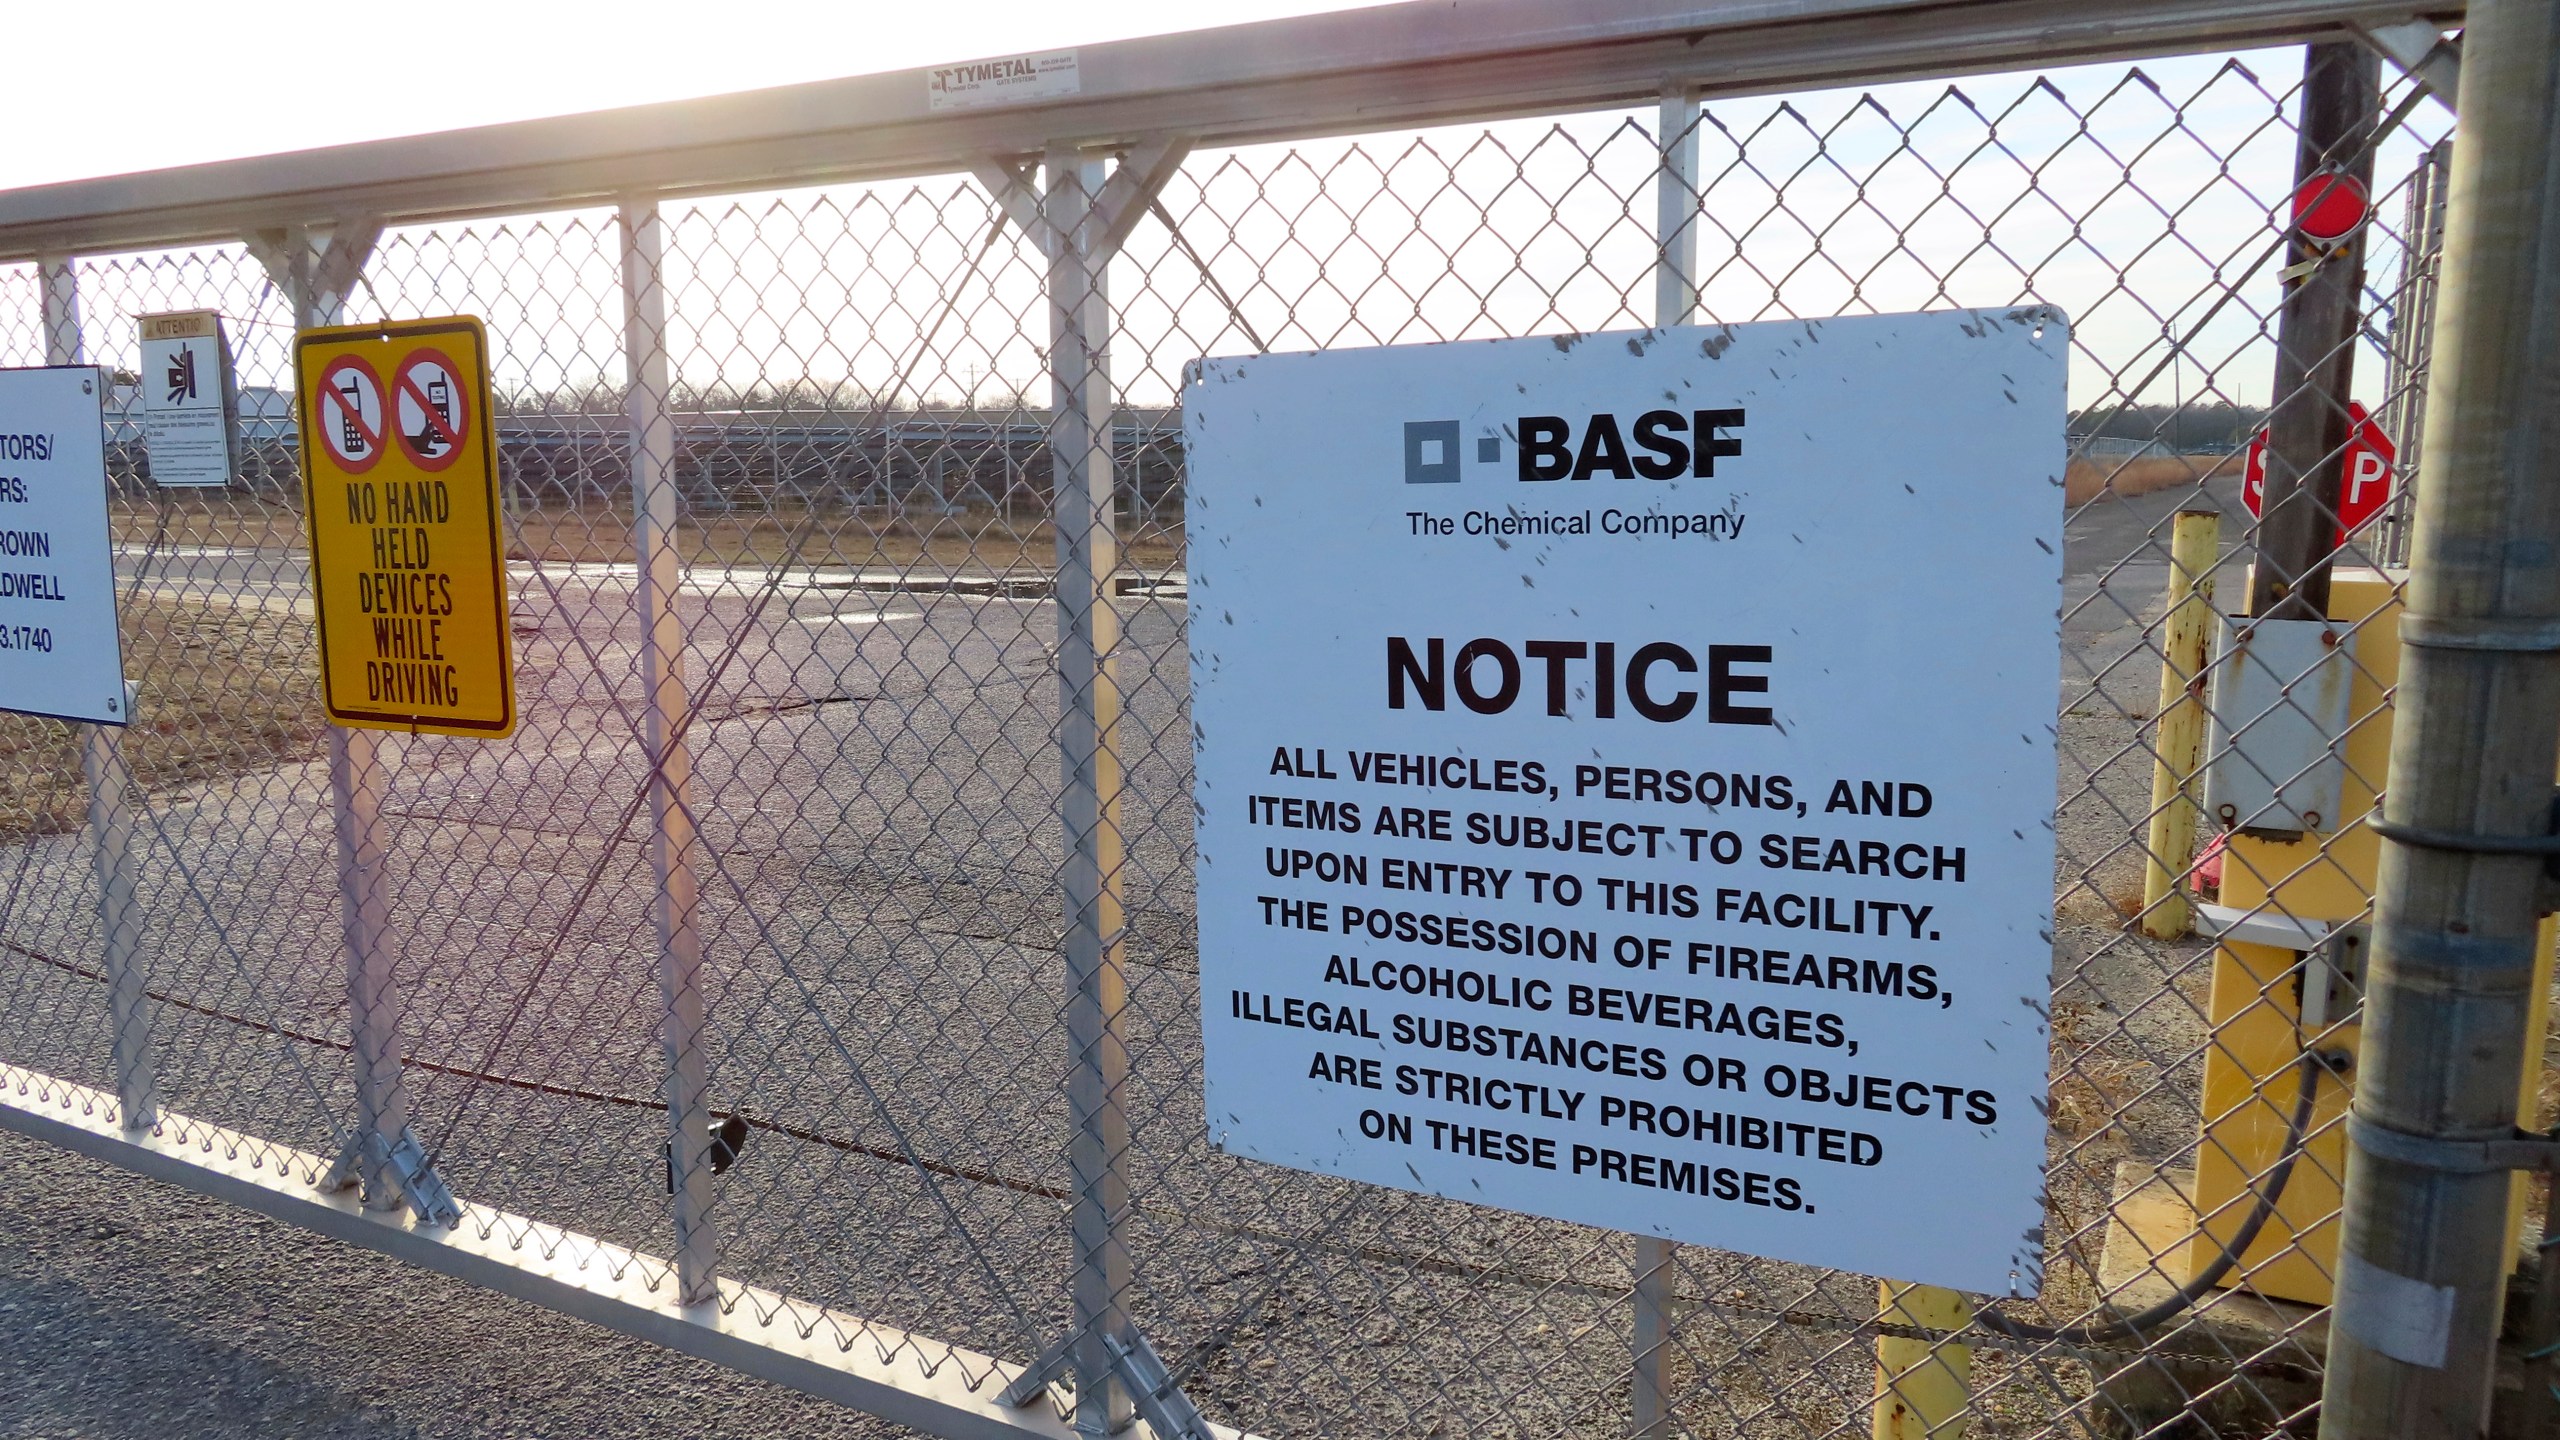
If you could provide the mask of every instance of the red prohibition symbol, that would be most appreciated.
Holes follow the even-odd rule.
[[[384,393],[379,375],[360,357],[347,354],[330,363],[319,376],[318,428],[324,443],[342,471],[352,476],[369,471],[380,459],[386,444]]]
[[[435,472],[449,468],[462,453],[476,417],[470,416],[464,387],[453,361],[438,349],[422,347],[401,358],[393,378],[394,439],[408,459],[421,470]]]

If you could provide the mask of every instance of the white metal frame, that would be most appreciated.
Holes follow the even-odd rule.
[[[139,971],[115,956],[119,1098],[0,1065],[0,1126],[942,1436],[1067,1436],[1113,1428],[1135,1414],[1151,1433],[1232,1436],[1190,1410],[1129,1318],[1121,1010],[1116,626],[1111,600],[1115,460],[1095,414],[1108,411],[1103,269],[1187,149],[1660,101],[1664,133],[1656,315],[1674,324],[1695,310],[1695,122],[1700,97],[2328,39],[2409,23],[2458,21],[2461,6],[2335,0],[1739,0],[1559,6],[1548,0],[1419,0],[1374,9],[1081,48],[1077,94],[1028,104],[934,112],[921,70],[0,193],[0,260],[44,259],[48,318],[76,313],[69,254],[244,240],[293,295],[303,324],[332,320],[383,225],[588,204],[620,207],[650,644],[650,739],[678,1252],[671,1266],[511,1214],[420,1207],[399,1164],[397,997],[379,947],[378,885],[350,881],[345,914],[363,1106],[360,1196],[313,1184],[332,1163],[154,1110]],[[786,1301],[719,1278],[702,1157],[707,1141],[683,735],[686,701],[671,611],[673,552],[649,541],[672,512],[656,201],[665,197],[954,171],[976,173],[1048,257],[1061,545],[1060,665],[1070,956],[1076,1329],[1032,1367],[1015,1367],[842,1315],[833,1328],[865,1337],[848,1349],[809,1339],[810,1327],[757,1323]],[[1668,1430],[1661,1353],[1668,1327],[1668,1247],[1639,1240],[1632,1367],[1638,1434]],[[366,876],[373,741],[336,731],[332,770],[348,874]],[[111,953],[137,924],[109,754],[93,776]],[[1081,1430],[1045,1399],[1047,1380],[1079,1378]]]
[[[1204,147],[1638,104],[1675,79],[1697,94],[1728,95],[2354,37],[2360,27],[2459,22],[2464,6],[2420,0],[1856,0],[1623,0],[1607,5],[1559,5],[1550,0],[1414,0],[1406,4],[1080,47],[1078,93],[1040,102],[934,112],[921,69],[0,192],[0,262],[58,253],[227,241],[263,227],[331,224],[356,214],[399,222],[662,197],[962,171],[990,156],[1036,157],[1059,143],[1089,149],[1178,134]]]

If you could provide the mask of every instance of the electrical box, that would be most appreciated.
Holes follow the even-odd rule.
[[[2344,741],[2352,721],[2350,707],[2356,635],[2347,626],[2330,620],[2279,620],[2224,617],[2218,634],[2210,688],[2205,809],[2210,822],[2244,835],[2278,838],[2337,831],[2341,815],[2345,774]]]

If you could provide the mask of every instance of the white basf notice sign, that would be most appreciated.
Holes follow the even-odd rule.
[[[112,725],[126,724],[127,714],[107,503],[100,372],[91,366],[0,370],[0,709]]]
[[[1200,956],[1209,1132],[1227,1152],[1408,1190],[1758,1255],[1982,1292],[2033,1294],[2041,1284],[2067,320],[2035,307],[1205,360],[1184,387]]]

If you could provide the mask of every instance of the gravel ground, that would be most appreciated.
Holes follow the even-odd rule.
[[[0,1436],[16,1440],[249,1440],[437,1440],[441,1438],[792,1436],[812,1440],[888,1440],[913,1432],[412,1267],[2,1132],[0,1136]]]

